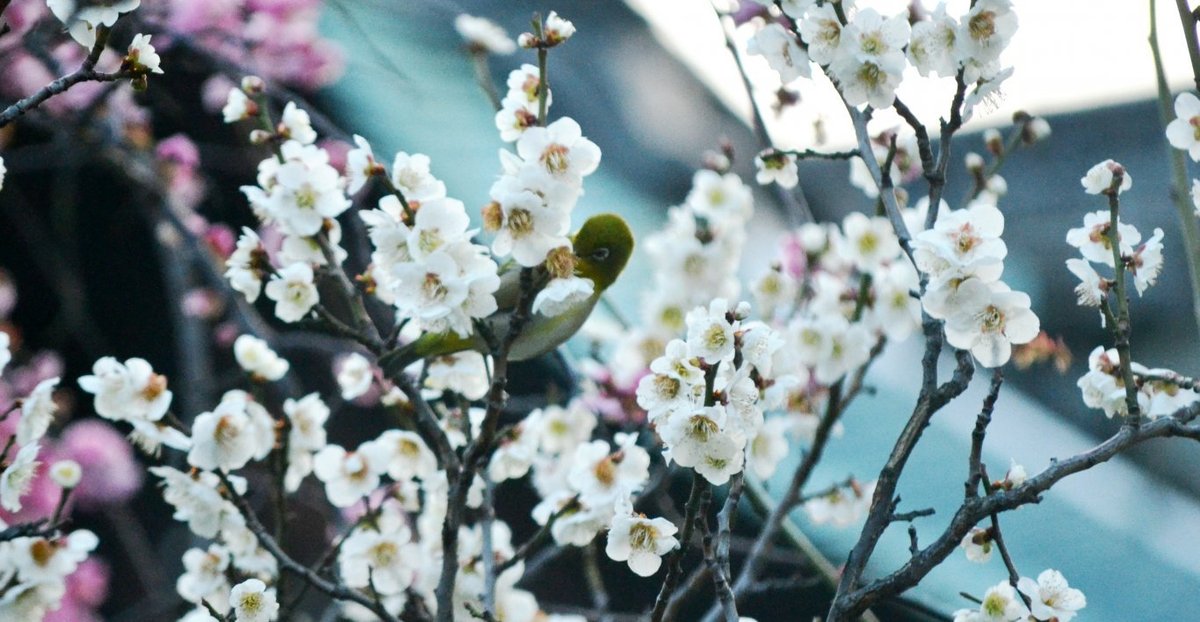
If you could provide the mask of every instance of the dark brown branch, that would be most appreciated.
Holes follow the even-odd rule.
[[[337,600],[350,601],[365,607],[386,622],[395,622],[399,619],[392,615],[374,599],[361,592],[323,578],[311,569],[290,557],[279,545],[260,521],[247,500],[238,493],[227,475],[220,471],[215,471],[224,486],[224,493],[235,505],[245,520],[247,528],[255,535],[261,547],[276,559],[280,569],[299,576],[318,590]]]
[[[972,435],[972,442],[968,462],[968,476],[965,486],[965,497],[978,497],[978,488],[980,480],[984,479],[982,463],[982,448],[986,434],[986,430],[991,420],[998,394],[1003,382],[1003,375],[1000,368],[996,368],[993,373],[992,381],[977,419]]]
[[[1194,403],[1168,416],[1158,418],[1139,427],[1123,426],[1109,439],[1089,450],[1064,460],[1055,461],[1043,472],[1010,490],[1000,490],[989,496],[972,498],[964,501],[941,536],[894,572],[865,586],[840,595],[828,618],[830,622],[848,620],[885,598],[899,594],[914,586],[954,551],[968,531],[986,517],[1033,503],[1040,502],[1044,493],[1064,478],[1104,463],[1123,451],[1150,439],[1178,437],[1200,441],[1200,426],[1192,423],[1200,413],[1200,403]]]
[[[52,97],[62,93],[77,84],[84,82],[113,82],[121,79],[134,77],[132,72],[123,70],[112,73],[97,72],[95,68],[101,54],[104,50],[108,39],[108,28],[101,28],[97,31],[96,42],[86,58],[78,69],[49,83],[32,95],[14,103],[0,113],[0,128],[8,125],[27,112],[37,107]]]
[[[685,515],[679,542],[679,548],[672,553],[664,580],[649,618],[653,622],[662,622],[669,600],[674,593],[679,577],[682,572],[682,561],[690,545],[694,527],[694,523],[704,492],[708,487],[707,481],[698,473],[693,472],[692,484],[690,494],[685,506]]]

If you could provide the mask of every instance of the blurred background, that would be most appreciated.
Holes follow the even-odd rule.
[[[235,383],[229,342],[250,321],[311,377],[328,381],[302,390],[336,394],[330,368],[345,350],[334,340],[265,323],[218,292],[219,257],[236,229],[253,221],[237,186],[251,182],[261,152],[244,146],[244,129],[225,126],[217,113],[229,86],[247,72],[268,77],[281,98],[305,101],[323,138],[343,141],[361,133],[384,155],[398,150],[426,153],[452,196],[479,207],[499,168],[492,110],[452,22],[462,12],[491,18],[516,36],[534,12],[555,10],[575,23],[579,33],[550,56],[555,116],[573,116],[604,153],[599,173],[589,178],[579,214],[617,210],[645,234],[662,224],[668,207],[682,202],[705,152],[730,145],[737,172],[752,180],[752,157],[762,146],[749,127],[750,103],[708,0],[563,0],[551,5],[531,1],[369,0],[248,1],[148,0],[113,36],[126,42],[134,32],[155,32],[167,72],[136,96],[125,86],[83,87],[0,134],[9,175],[0,198],[0,262],[16,304],[1,306],[5,330],[19,337],[21,371],[5,390],[16,396],[42,376],[78,377],[100,356],[142,356],[171,378],[178,410],[194,416]],[[1148,8],[1117,0],[1013,0],[1022,25],[1003,61],[1017,69],[990,110],[980,112],[954,144],[955,153],[983,152],[980,129],[1008,126],[1017,109],[1048,118],[1054,131],[1049,140],[1015,153],[1005,164],[1006,281],[1031,295],[1044,330],[1066,342],[1076,360],[1063,375],[1046,366],[1009,371],[988,442],[987,463],[998,473],[1014,458],[1035,474],[1053,458],[1071,455],[1114,432],[1118,424],[1083,406],[1076,384],[1092,348],[1107,341],[1094,311],[1075,306],[1065,233],[1103,203],[1081,192],[1078,180],[1091,165],[1110,157],[1127,166],[1135,185],[1124,197],[1127,218],[1145,234],[1163,227],[1167,259],[1159,284],[1133,303],[1135,360],[1196,376],[1198,340],[1177,217],[1170,201],[1170,172],[1147,37]],[[1056,488],[1043,503],[1005,517],[1005,533],[1018,567],[1028,577],[1054,566],[1089,596],[1088,620],[1200,619],[1193,592],[1200,581],[1199,451],[1184,442],[1153,442]],[[119,472],[120,494],[98,488],[96,502],[76,504],[76,521],[97,531],[117,585],[59,620],[152,620],[179,612],[172,584],[187,538],[153,490]],[[876,391],[855,406],[812,487],[854,476],[873,479],[913,404],[918,344],[894,345],[869,378]],[[971,426],[986,384],[981,376],[967,395],[938,416],[900,485],[907,506],[936,508],[939,514],[917,522],[923,542],[939,534],[960,493]],[[772,111],[779,79],[756,57],[746,63],[772,141],[785,148],[849,148],[853,137],[828,82],[801,83],[796,106]],[[79,63],[78,45],[60,46],[33,1],[16,0],[4,13],[13,30],[0,37],[0,92],[9,103]],[[946,619],[954,609],[972,606],[958,592],[980,594],[1005,577],[998,560],[973,566],[957,555],[899,603],[879,612],[881,619]],[[846,162],[811,162],[801,165],[802,196],[817,220],[833,220],[874,204],[848,183]],[[767,268],[783,231],[805,220],[768,189],[760,189],[744,273],[749,279]],[[820,614],[825,586],[803,584],[743,613],[765,622]],[[1175,93],[1192,83],[1178,18],[1171,4],[1158,15],[1167,75]],[[946,81],[919,80],[900,92],[929,126],[949,101]],[[797,522],[827,558],[838,564],[857,537],[857,528],[818,527]],[[374,424],[368,408],[338,403],[332,443],[365,435]],[[640,253],[614,295],[625,313],[635,316],[649,269]],[[623,586],[629,612],[640,611],[658,585],[606,566],[606,579]],[[896,526],[880,547],[872,571],[885,574],[906,558],[908,537]],[[955,158],[946,195],[954,208],[970,188],[961,158]],[[489,61],[496,82],[534,55],[520,52]],[[549,573],[532,590],[541,597],[569,587],[570,573]],[[86,404],[61,422],[60,438],[88,420]],[[898,119],[881,114],[871,130],[899,127]],[[316,535],[324,526],[314,503],[308,518]],[[882,12],[901,11],[907,3],[882,0]],[[367,252],[350,247],[352,262],[365,263]],[[63,400],[79,398],[66,380]]]

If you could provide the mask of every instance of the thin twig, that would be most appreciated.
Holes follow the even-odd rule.
[[[14,103],[0,113],[0,129],[8,125],[27,112],[37,107],[53,96],[60,94],[75,85],[84,82],[110,82],[133,77],[133,72],[125,70],[109,73],[95,71],[95,66],[105,48],[108,38],[109,28],[102,27],[97,30],[95,44],[79,68],[73,72],[61,77],[46,85],[33,94]]]
[[[1200,442],[1200,426],[1192,423],[1200,414],[1200,401],[1178,410],[1171,415],[1158,418],[1139,427],[1123,426],[1110,438],[1089,450],[1066,459],[1054,462],[1043,472],[1010,490],[998,490],[989,496],[967,499],[956,512],[945,530],[934,542],[923,549],[894,572],[864,586],[840,595],[835,603],[837,607],[826,620],[831,622],[847,620],[884,599],[901,593],[917,584],[935,567],[942,563],[959,545],[966,533],[984,518],[1032,503],[1040,502],[1044,493],[1064,478],[1089,469],[1107,461],[1127,449],[1153,438],[1186,438]]]
[[[397,622],[398,619],[389,612],[374,599],[358,591],[325,579],[309,568],[290,557],[279,545],[262,524],[247,500],[237,492],[233,484],[225,473],[219,470],[215,472],[223,483],[223,492],[235,505],[245,520],[247,528],[255,535],[261,547],[275,558],[281,570],[290,572],[300,577],[317,589],[335,599],[350,601],[365,607],[386,622]]]

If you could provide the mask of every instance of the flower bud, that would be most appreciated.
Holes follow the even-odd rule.
[[[54,483],[64,489],[72,489],[79,484],[82,477],[82,468],[78,462],[69,459],[65,459],[53,463],[49,471],[49,475]]]
[[[259,94],[265,91],[265,83],[262,78],[252,75],[243,77],[241,84],[241,88],[246,94],[251,95]]]
[[[256,145],[260,145],[265,144],[271,140],[274,135],[270,132],[260,129],[255,129],[250,132],[249,139],[251,144]]]
[[[983,158],[978,153],[972,152],[968,152],[964,158],[965,167],[971,172],[977,174],[982,172],[985,164]]]
[[[999,131],[993,128],[983,131],[983,139],[989,152],[998,156],[1004,154],[1004,146],[1003,139]]]
[[[536,48],[540,43],[539,39],[531,33],[526,32],[518,36],[517,42],[520,47],[530,49]]]

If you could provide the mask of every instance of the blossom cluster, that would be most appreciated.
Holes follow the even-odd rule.
[[[812,63],[817,63],[833,80],[849,106],[867,104],[879,110],[891,106],[906,69],[911,66],[922,76],[953,77],[960,73],[965,84],[977,86],[975,94],[980,98],[1008,75],[999,60],[1017,28],[1018,20],[1009,0],[983,0],[975,3],[961,16],[951,15],[943,2],[931,13],[914,20],[908,11],[885,16],[872,7],[860,7],[851,2],[816,2],[812,0],[788,0],[777,4],[782,11],[757,31],[747,44],[748,53],[762,55],[779,75],[785,85],[801,77],[812,77]],[[760,4],[771,7],[777,3],[755,0]]]
[[[1152,237],[1144,242],[1137,228],[1121,220],[1118,207],[1119,196],[1132,187],[1132,177],[1121,164],[1107,160],[1092,167],[1080,181],[1087,194],[1106,196],[1111,208],[1085,214],[1083,226],[1067,231],[1066,242],[1078,250],[1081,256],[1066,260],[1067,267],[1080,281],[1075,290],[1079,305],[1100,308],[1102,320],[1106,325],[1116,320],[1125,301],[1117,299],[1118,282],[1125,284],[1126,271],[1132,277],[1134,289],[1141,295],[1156,282],[1163,265],[1163,229],[1156,228]],[[1150,417],[1168,415],[1200,398],[1195,391],[1180,387],[1168,379],[1174,372],[1162,369],[1149,369],[1133,361],[1125,369],[1117,349],[1098,346],[1089,355],[1088,372],[1077,381],[1085,406],[1102,410],[1108,417],[1129,415],[1130,397],[1127,386],[1131,380],[1136,384],[1134,394],[1140,413]],[[1106,266],[1114,272],[1113,278],[1102,277],[1095,264]]]
[[[1062,573],[1053,569],[1047,569],[1038,575],[1037,580],[1027,577],[1020,577],[1015,586],[1006,580],[988,589],[981,601],[978,609],[964,609],[956,611],[953,618],[954,622],[1069,622],[1087,605],[1086,597],[1080,590],[1070,587]]]
[[[98,538],[87,528],[64,532],[64,524],[77,511],[98,512],[126,502],[141,488],[142,476],[128,443],[108,425],[94,420],[77,421],[62,427],[65,402],[59,388],[63,364],[55,352],[26,353],[19,348],[20,330],[7,319],[17,296],[6,273],[0,271],[0,406],[0,531],[13,529],[0,544],[0,575],[6,579],[0,589],[0,620],[90,620],[107,594],[107,564],[92,555]]]

